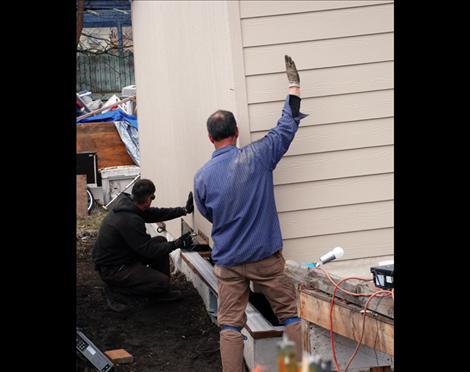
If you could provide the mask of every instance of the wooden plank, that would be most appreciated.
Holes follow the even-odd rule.
[[[281,227],[282,235],[284,239],[331,234],[356,231],[394,227],[394,201],[385,201],[383,202],[378,202],[334,207],[279,213],[279,219]]]
[[[278,212],[283,212],[315,208],[320,208],[360,203],[388,200],[393,199],[394,195],[394,173],[386,173],[388,174],[373,175],[318,181],[289,184],[275,186],[275,199]],[[291,197],[294,195],[302,197]]]
[[[105,351],[105,354],[110,358],[113,363],[120,364],[127,364],[132,363],[134,359],[133,356],[124,349],[115,349],[113,350]]]
[[[183,252],[182,250],[181,255],[182,259],[191,267],[194,272],[200,276],[203,281],[207,284],[216,295],[218,294],[217,280],[213,272],[213,268],[208,261],[204,259],[196,252]]]
[[[243,43],[244,47],[251,46],[284,43],[359,35],[389,32],[394,30],[393,14],[394,4],[385,4],[378,6],[344,9],[325,12],[314,12],[257,18],[241,19],[242,27]]]
[[[84,218],[88,216],[87,193],[86,194],[87,184],[87,175],[76,175],[76,214],[77,218]]]
[[[282,335],[283,331],[280,329],[273,327],[273,325],[267,321],[255,307],[248,303],[246,310],[247,318],[246,328],[255,339],[270,337],[277,337]],[[202,280],[209,286],[217,297],[218,294],[217,280],[213,271],[213,267],[196,252],[181,252],[181,257]]]
[[[307,290],[314,290],[313,294],[319,291],[330,296],[330,300],[334,292],[335,287],[322,270],[318,269],[307,268],[291,260],[286,260],[285,273],[296,283],[301,283],[303,289],[309,293]],[[369,304],[368,309],[378,315],[380,315],[382,320],[391,324],[393,323],[394,313],[394,302],[392,298],[389,297],[385,298],[373,298]],[[353,293],[370,293],[376,291],[377,289],[372,282],[365,282],[354,280],[350,280],[342,283],[341,288]],[[350,295],[337,289],[336,296],[348,302],[356,305],[362,308],[366,303],[368,299],[365,297],[359,297]],[[330,268],[326,267],[326,270],[335,282],[339,282],[344,277],[351,276],[355,276],[372,279],[372,275],[369,271],[368,275],[356,275],[352,273],[345,276],[339,276],[334,274]],[[355,265],[352,262],[351,266]]]
[[[394,34],[392,33],[356,36],[344,38],[321,40],[295,43],[244,48],[244,53],[245,67],[246,75],[251,75],[273,73],[284,73],[285,69],[284,54],[291,56],[295,61],[297,68],[308,69],[313,69],[373,62],[394,60]]]
[[[393,356],[394,354],[394,326],[374,318],[366,314],[365,329],[362,344]],[[333,332],[356,341],[359,341],[362,328],[363,317],[359,310],[353,311],[350,306],[346,306],[338,300],[333,309]],[[327,296],[315,295],[301,291],[300,296],[300,315],[303,319],[327,329],[330,329],[329,315],[330,311],[330,302]]]
[[[316,1],[264,1],[242,0],[240,3],[240,10],[241,18],[246,18],[294,13],[320,11],[326,10],[348,8],[366,6],[388,3],[394,2],[392,1],[343,1],[326,0],[320,1],[316,0]]]
[[[378,229],[317,236],[313,236],[289,239],[283,239],[283,250],[285,258],[299,262],[313,262],[318,260],[320,256],[337,246],[342,246],[345,250],[345,254],[339,261],[359,258],[380,256],[393,255],[394,251],[394,228],[386,228],[382,229]]]
[[[301,71],[302,67],[298,66],[301,82],[301,94],[302,98],[308,98],[350,93],[389,89],[394,88],[394,61],[376,63],[344,66],[323,69],[307,70]],[[287,89],[287,80],[285,72],[273,74],[248,76],[246,79],[247,93],[248,104],[256,103],[285,100]]]
[[[380,118],[393,116],[394,112],[394,92],[392,88],[388,90],[356,93],[334,96],[330,96],[314,98],[303,98],[301,104],[301,111],[310,115],[301,121],[301,128],[303,127],[321,124]],[[252,132],[259,131],[268,130],[275,126],[281,115],[284,102],[284,99],[280,101],[256,104],[250,104],[248,108],[249,110],[250,126]]]
[[[76,131],[77,135],[77,152],[96,152],[98,159],[98,168],[101,169],[107,167],[129,165],[135,165],[128,153],[124,144],[121,139],[117,130],[112,122],[103,122],[99,123],[87,123],[77,125]]]
[[[247,329],[254,339],[264,338],[271,337],[277,337],[282,336],[283,332],[281,327],[276,328],[264,318],[260,312],[252,305],[249,302],[246,309],[247,321],[245,327]]]
[[[102,107],[92,111],[88,113],[81,116],[77,117],[77,121],[93,116],[100,113],[105,110],[114,107],[114,106],[122,104],[132,100],[136,100],[136,96],[131,96],[124,99],[120,100],[115,103],[110,104],[106,106],[102,106]],[[104,82],[105,83],[109,83],[109,79],[106,78]],[[109,86],[108,88],[105,89],[109,89]]]
[[[362,148],[375,146],[394,145],[394,118],[383,118],[363,121],[359,121],[339,123],[317,126],[300,127],[297,132],[295,138],[285,156],[307,154],[349,149]],[[267,130],[262,132],[256,132],[251,134],[252,142],[262,138],[267,134]]]
[[[381,146],[381,147],[347,150],[316,154],[301,155],[282,158],[278,164],[274,172],[274,182],[276,185],[329,179],[341,178],[393,172],[394,146]]]

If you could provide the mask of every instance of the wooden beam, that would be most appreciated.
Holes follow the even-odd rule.
[[[245,327],[250,334],[254,339],[272,337],[278,337],[282,336],[283,332],[279,327],[275,327],[265,319],[263,315],[250,303],[248,303],[246,309],[247,320]],[[191,268],[194,273],[198,275],[201,279],[213,292],[218,297],[218,293],[217,280],[213,271],[213,268],[208,261],[202,258],[200,254],[196,252],[186,252],[182,251],[181,256],[185,263]]]
[[[362,344],[385,353],[392,356],[394,355],[394,327],[393,322],[384,317],[374,316],[370,314],[366,314],[364,334]],[[330,329],[330,305],[331,299],[329,296],[316,291],[300,290],[300,305],[299,312],[301,318],[320,326],[326,329]],[[353,305],[347,305],[342,301],[338,299],[335,303],[333,310],[333,332],[358,342],[362,333],[363,316],[360,312],[361,309]]]
[[[132,96],[128,97],[115,103],[111,104],[107,106],[104,106],[100,108],[83,115],[76,118],[76,121],[78,121],[88,117],[93,116],[109,108],[111,108],[114,106],[119,105],[128,101],[137,99],[136,98],[136,96]]]
[[[287,261],[285,267],[285,272],[295,283],[300,284],[304,288],[317,290],[325,293],[331,295],[333,294],[335,287],[322,270],[318,269],[304,267],[293,261]],[[383,298],[373,298],[368,306],[370,310],[393,319],[394,315],[394,303],[393,299],[389,297]],[[351,280],[351,281],[343,282],[340,287],[350,292],[357,293],[368,293],[377,290],[373,285]],[[363,307],[367,301],[367,297],[356,297],[337,290],[336,296],[354,304]],[[339,282],[342,278],[330,273],[330,275],[335,282]]]

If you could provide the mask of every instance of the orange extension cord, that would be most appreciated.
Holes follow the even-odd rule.
[[[356,280],[367,281],[371,281],[374,279],[355,277],[348,277],[344,278],[337,283],[332,279],[330,275],[325,269],[321,267],[316,267],[321,270],[322,270],[335,287],[330,307],[330,337],[333,357],[337,372],[341,372],[339,364],[337,360],[336,355],[334,340],[333,329],[333,314],[334,300],[338,289],[343,292],[356,297],[362,296],[365,297],[369,297],[364,307],[363,321],[361,335],[356,347],[353,353],[349,359],[346,365],[344,372],[346,372],[355,356],[356,356],[361,344],[363,338],[365,327],[366,314],[368,306],[373,297],[389,297],[391,296],[394,300],[394,290],[391,291],[387,290],[380,290],[370,293],[356,293],[350,292],[338,286],[347,280],[355,279]]]

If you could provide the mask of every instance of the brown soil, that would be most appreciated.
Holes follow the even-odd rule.
[[[107,308],[102,291],[103,283],[95,271],[91,258],[91,250],[96,237],[98,226],[105,213],[96,211],[85,220],[77,221],[77,325],[87,337],[91,339],[100,350],[124,349],[134,356],[134,361],[130,364],[116,365],[113,370],[135,372],[166,371],[209,371],[214,372],[221,371],[219,344],[219,332],[217,326],[212,323],[201,299],[191,283],[186,281],[185,276],[179,273],[172,278],[173,287],[182,291],[184,295],[183,301],[156,305],[129,313],[117,313]]]

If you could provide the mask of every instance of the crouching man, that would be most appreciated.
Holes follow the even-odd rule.
[[[152,181],[145,179],[141,179],[134,184],[131,195],[123,192],[115,202],[115,207],[107,213],[101,224],[92,254],[96,269],[105,284],[105,295],[108,306],[113,310],[118,312],[127,310],[138,304],[153,302],[165,302],[178,300],[182,297],[180,291],[170,289],[170,274],[169,253],[178,248],[190,248],[192,240],[190,234],[186,234],[174,241],[168,242],[163,236],[151,237],[146,231],[145,223],[152,223],[170,220],[193,212],[193,198],[190,192],[185,207],[169,208],[155,208],[150,206],[155,197],[155,187]]]

